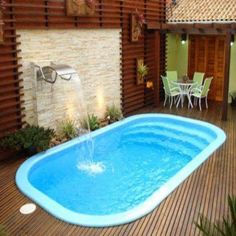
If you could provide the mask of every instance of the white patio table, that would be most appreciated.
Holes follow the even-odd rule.
[[[185,96],[187,97],[188,101],[188,107],[194,108],[193,107],[193,105],[191,101],[191,97],[190,94],[191,90],[197,83],[192,80],[180,80],[176,81],[172,81],[172,83],[176,86],[180,88],[181,94],[181,103],[183,108],[184,100]]]

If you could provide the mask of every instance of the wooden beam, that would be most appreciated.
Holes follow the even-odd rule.
[[[222,113],[222,120],[226,121],[227,120],[228,112],[228,101],[229,85],[230,67],[231,48],[230,44],[231,42],[231,34],[229,31],[226,35],[226,39],[225,54],[225,64],[224,81],[223,101],[222,106],[223,104]]]
[[[155,68],[153,84],[154,86],[154,105],[157,107],[160,103],[160,95],[159,97],[160,89],[160,32],[156,31],[154,37],[154,49],[153,49],[155,53],[154,62],[154,68]]]
[[[236,23],[222,23],[218,22],[220,23],[169,23],[161,24],[161,30],[164,31],[179,33],[183,32],[183,31],[189,34],[195,33],[206,34],[224,34],[228,32],[234,33],[236,30]],[[155,30],[155,27],[154,25],[150,25],[149,28],[151,28]],[[159,29],[159,26],[156,28]]]
[[[225,24],[221,23],[223,24],[217,23],[213,23],[213,28],[215,28],[217,30],[228,30],[233,26],[229,23],[227,24],[223,23]]]
[[[150,30],[155,29],[156,30],[160,30],[161,28],[161,23],[155,22],[157,23],[148,23],[147,25],[147,29]]]
[[[194,28],[199,29],[204,29],[202,30],[206,29],[213,28],[213,24],[211,23],[197,23],[193,24]]]

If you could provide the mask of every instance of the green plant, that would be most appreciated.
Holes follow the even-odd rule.
[[[105,116],[107,120],[111,123],[121,120],[123,117],[121,110],[113,104],[113,105],[107,107],[106,110]]]
[[[147,75],[149,70],[147,66],[142,63],[141,62],[138,66],[138,75],[143,78]]]
[[[82,119],[80,123],[81,123],[81,127],[88,130],[91,129],[89,130],[93,131],[100,128],[101,124],[100,126],[100,122],[98,118],[98,117],[93,114],[92,115],[88,115],[86,118]]]
[[[8,235],[5,230],[3,226],[1,224],[0,227],[0,236],[7,236]]]
[[[236,197],[232,197],[228,196],[228,203],[230,214],[227,218],[223,217],[222,222],[212,223],[205,217],[201,215],[200,218],[199,223],[195,223],[197,227],[201,232],[203,236],[235,236],[236,234]]]
[[[95,1],[93,0],[85,0],[86,5],[91,9],[94,9],[95,7]]]
[[[140,28],[141,26],[141,29],[143,25],[146,24],[146,21],[143,14],[139,13],[137,9],[136,8],[135,17],[136,15],[136,20]]]
[[[78,137],[78,131],[76,127],[75,122],[71,120],[67,120],[62,122],[61,122],[58,127],[58,132],[59,136],[61,139],[65,139],[70,140],[76,137],[77,135]]]
[[[54,135],[55,134],[53,129],[46,129],[42,127],[37,126],[33,126],[27,125],[26,127],[16,131],[16,132],[12,133],[5,137],[0,140],[0,147],[3,149],[13,149],[17,151],[28,151],[32,149],[33,153],[43,151],[49,148],[49,144]]]

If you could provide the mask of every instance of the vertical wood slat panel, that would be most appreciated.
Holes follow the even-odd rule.
[[[22,123],[21,119],[23,116],[21,112],[23,108],[22,107],[21,97],[22,95],[19,77],[17,76],[20,74],[18,70],[22,66],[18,64],[17,51],[18,53],[17,47],[18,43],[17,42],[18,35],[16,35],[15,24],[15,20],[12,7],[10,6],[12,2],[11,0],[6,1],[6,5],[5,9],[3,13],[4,21],[4,43],[0,45],[0,138],[8,132],[20,128]],[[6,12],[10,12],[10,14],[5,14]]]
[[[0,100],[5,99],[2,108],[5,111],[0,113],[0,126],[2,121],[4,124],[0,130],[0,135],[3,135],[7,131],[21,127],[21,120],[22,116],[20,110],[23,109],[19,94],[20,94],[19,83],[18,58],[16,29],[81,29],[118,28],[122,28],[122,37],[121,47],[122,59],[121,63],[122,67],[122,105],[124,114],[128,114],[147,105],[153,104],[154,97],[152,93],[146,95],[144,85],[136,85],[136,58],[143,57],[151,66],[150,76],[154,75],[152,62],[153,58],[153,53],[146,49],[147,45],[145,42],[152,42],[152,34],[148,35],[147,31],[143,29],[143,34],[138,42],[134,43],[130,42],[130,16],[137,8],[139,12],[144,14],[148,22],[153,23],[159,22],[160,23],[165,21],[165,0],[155,1],[157,0],[97,0],[96,5],[96,10],[94,16],[74,17],[70,17],[66,16],[66,8],[65,0],[8,0],[4,18],[6,22],[5,34],[12,37],[5,41],[12,45],[7,44],[0,46],[0,67],[2,64],[5,68],[12,65],[17,67],[6,70],[0,77],[0,85],[2,82],[0,93]],[[5,89],[14,90],[15,97],[6,102],[6,98],[3,93]],[[160,68],[165,67],[165,62],[160,58]],[[12,111],[11,121],[8,122],[8,115]],[[10,110],[6,110],[6,105],[8,101]],[[164,56],[163,49],[160,53],[162,59]]]

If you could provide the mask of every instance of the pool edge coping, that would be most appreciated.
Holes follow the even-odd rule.
[[[90,227],[105,227],[118,225],[132,222],[133,221],[146,215],[152,211],[172,192],[206,160],[215,151],[223,144],[226,139],[226,135],[224,131],[218,127],[212,124],[206,122],[184,117],[173,115],[158,113],[159,114],[153,113],[149,114],[144,114],[132,116],[91,133],[92,137],[95,137],[104,132],[128,122],[139,118],[150,117],[167,117],[174,118],[178,120],[184,120],[193,123],[202,125],[211,129],[218,137],[190,162],[167,181],[163,186],[158,189],[142,203],[130,210],[122,213],[114,214],[104,216],[96,215],[89,215],[77,213],[67,209],[55,201],[45,195],[30,184],[27,177],[31,168],[34,164],[47,156],[71,146],[86,139],[89,135],[85,135],[60,145],[45,152],[35,155],[24,162],[18,169],[16,175],[16,183],[21,192],[48,212],[57,218],[66,222],[73,224]],[[57,208],[57,212],[55,212],[55,208]],[[30,190],[28,192],[24,189]]]

